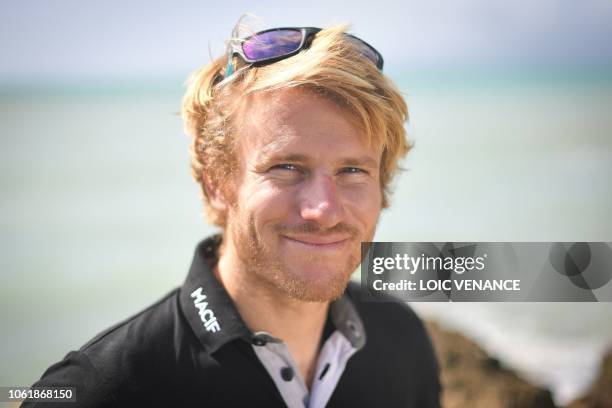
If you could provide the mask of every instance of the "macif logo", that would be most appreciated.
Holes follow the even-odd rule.
[[[199,311],[200,318],[204,325],[207,331],[213,332],[217,332],[221,330],[221,328],[213,311],[208,308],[208,302],[206,302],[207,296],[202,293],[202,287],[200,287],[191,293],[191,297],[194,298],[194,305]]]

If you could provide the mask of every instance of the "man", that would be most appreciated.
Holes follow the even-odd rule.
[[[222,228],[223,234],[208,238],[199,244],[186,283],[151,307],[103,333],[47,370],[36,386],[76,386],[77,406],[239,406],[274,407],[373,406],[429,407],[440,405],[437,365],[424,326],[407,306],[394,303],[360,303],[359,286],[348,281],[360,261],[360,242],[372,240],[380,213],[388,203],[388,186],[397,169],[398,161],[408,150],[403,124],[408,114],[400,93],[382,73],[383,60],[377,50],[338,27],[324,30],[312,28],[272,29],[229,43],[227,54],[194,73],[183,102],[183,116],[192,139],[192,173],[201,186],[208,219]]]

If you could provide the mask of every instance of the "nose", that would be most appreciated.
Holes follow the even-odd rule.
[[[323,228],[330,228],[336,225],[340,221],[342,214],[342,205],[338,191],[333,179],[328,175],[318,174],[311,177],[305,184],[300,194],[300,215],[306,221],[315,221]]]

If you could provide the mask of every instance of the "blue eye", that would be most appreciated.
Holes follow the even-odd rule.
[[[283,170],[296,171],[298,170],[297,166],[296,166],[292,164],[287,164],[286,163],[282,164],[276,165],[271,168],[272,170],[276,169]]]
[[[364,174],[368,174],[368,172],[360,168],[352,167],[346,167],[341,170],[341,172],[351,174],[359,174],[363,173]]]

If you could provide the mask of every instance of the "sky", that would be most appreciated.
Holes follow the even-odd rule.
[[[463,66],[559,66],[606,65],[612,63],[612,3],[608,0],[573,1],[569,0],[539,0],[491,1],[485,0],[417,1],[378,0],[374,2],[310,0],[297,2],[270,0],[253,2],[171,1],[163,2],[106,0],[100,1],[65,0],[5,0],[0,3],[0,84],[48,80],[145,79],[183,77],[196,67],[209,61],[209,48],[214,56],[224,52],[224,42],[238,18],[248,11],[262,19],[254,28],[261,29],[278,26],[323,26],[344,22],[352,22],[352,31],[380,50],[390,71],[408,68],[423,69]]]

